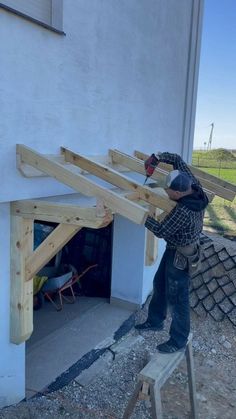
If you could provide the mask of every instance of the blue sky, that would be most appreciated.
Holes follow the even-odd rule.
[[[214,123],[214,127],[212,143],[212,148],[232,148],[236,149],[236,0],[205,0],[201,53],[198,89],[197,109],[195,127],[194,148],[204,148],[204,141],[208,142],[211,128],[209,124]]]

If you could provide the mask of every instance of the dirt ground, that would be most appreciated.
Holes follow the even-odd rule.
[[[168,320],[164,332],[142,332],[137,343],[126,351],[112,358],[98,375],[87,385],[81,386],[74,380],[67,386],[53,393],[46,394],[0,411],[0,419],[59,418],[63,417],[92,419],[98,418],[117,419],[122,418],[125,408],[135,386],[137,375],[146,363],[147,357],[155,353],[157,343],[165,340],[168,336],[168,329],[170,320]],[[192,312],[192,324],[194,359],[199,419],[231,419],[236,417],[236,374],[235,349],[236,343],[235,328],[228,320],[218,323],[210,317],[198,317]],[[179,368],[175,370],[162,389],[163,418],[174,419],[190,418],[190,410],[185,360],[183,360]],[[149,401],[139,401],[132,416],[135,419],[151,419],[150,405]],[[136,321],[141,321],[146,318],[147,305],[136,313]],[[140,336],[134,328],[122,339],[133,338]]]

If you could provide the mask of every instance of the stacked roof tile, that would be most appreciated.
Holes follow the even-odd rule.
[[[236,326],[236,246],[232,246],[227,244],[210,239],[205,236],[202,243],[203,249],[203,256],[201,272],[192,278],[190,288],[190,306],[199,316],[208,313],[217,321],[221,321],[227,318],[232,324]]]

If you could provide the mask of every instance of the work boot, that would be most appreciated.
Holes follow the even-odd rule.
[[[163,330],[163,323],[161,323],[158,325],[153,325],[148,321],[150,320],[146,320],[144,323],[138,324],[134,326],[136,330],[145,331],[150,331],[148,330],[155,331],[159,331]]]
[[[172,339],[169,339],[169,340],[161,344],[157,345],[157,348],[160,353],[167,353],[165,354],[173,353],[179,351],[184,351],[186,345],[182,346],[183,347],[178,347]]]

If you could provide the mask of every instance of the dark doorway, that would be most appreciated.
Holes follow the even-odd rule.
[[[81,295],[89,297],[96,297],[109,298],[111,291],[111,275],[113,223],[108,226],[100,229],[82,228],[62,249],[55,257],[51,259],[48,263],[37,275],[45,275],[50,277],[62,275],[71,270],[77,272],[79,275],[92,265],[97,265],[84,274],[77,283],[72,286],[77,295]],[[34,249],[48,236],[58,224],[50,223],[34,222]]]
[[[79,274],[83,271],[90,265],[97,264],[97,267],[94,268],[86,273],[81,279],[78,285],[80,293],[85,296],[110,298],[111,289],[111,273],[112,251],[112,223],[109,226],[99,229],[84,228],[77,233],[63,249],[62,258],[61,262],[64,264],[70,264],[74,266]]]

